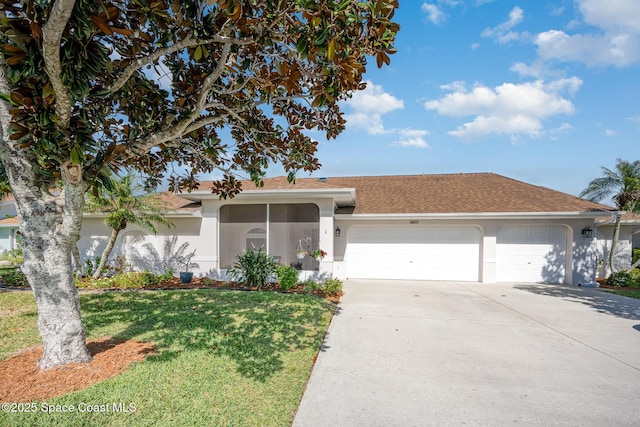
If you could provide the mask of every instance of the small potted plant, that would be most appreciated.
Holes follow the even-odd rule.
[[[190,271],[190,267],[193,266],[198,267],[197,263],[192,263],[191,260],[194,256],[196,252],[196,249],[188,253],[185,253],[190,243],[184,242],[178,249],[174,255],[174,258],[177,263],[184,266],[184,270],[179,272],[180,279],[181,283],[190,283],[193,277],[193,272]]]
[[[327,254],[326,252],[318,248],[312,252],[311,251],[311,256],[318,261],[321,261]]]

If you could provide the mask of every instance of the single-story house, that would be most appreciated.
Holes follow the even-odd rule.
[[[466,173],[435,175],[336,177],[324,178],[300,178],[290,185],[284,177],[268,178],[260,189],[250,182],[243,182],[243,192],[232,199],[222,200],[210,191],[211,183],[203,182],[198,189],[189,193],[163,195],[173,208],[168,216],[176,228],[162,229],[156,237],[141,228],[129,227],[121,235],[116,251],[140,268],[165,266],[174,246],[186,241],[195,250],[196,274],[221,279],[241,251],[261,249],[283,264],[294,266],[309,277],[436,280],[483,282],[540,282],[585,285],[594,283],[599,255],[598,234],[605,235],[615,212],[614,208],[491,173]],[[85,215],[79,251],[87,256],[99,256],[110,233],[100,215]],[[318,261],[297,251],[325,250],[326,256]],[[630,245],[625,245],[625,263],[630,262]]]
[[[599,266],[608,258],[616,212],[614,208],[491,173],[462,174],[301,178],[290,185],[284,177],[268,178],[260,189],[248,181],[242,183],[243,192],[232,199],[222,200],[210,191],[211,183],[202,182],[198,190],[180,194],[162,193],[158,195],[169,208],[167,216],[176,227],[162,227],[157,236],[132,224],[121,233],[113,255],[123,255],[135,268],[157,270],[172,266],[171,255],[181,243],[189,242],[189,250],[195,250],[196,275],[225,279],[227,270],[243,250],[263,250],[283,264],[295,266],[306,277],[454,280],[489,283],[500,282],[540,282],[585,285],[606,274]],[[79,247],[82,256],[93,258],[101,255],[110,233],[101,214],[85,214]],[[632,247],[640,247],[640,217],[624,213],[616,255],[616,267],[630,266]],[[0,202],[0,252],[18,247],[20,242],[14,200],[9,196]],[[298,250],[309,252],[322,249],[327,255],[319,261],[307,255],[297,255]]]

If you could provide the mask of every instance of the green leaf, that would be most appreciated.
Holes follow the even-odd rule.
[[[306,34],[304,34],[297,40],[296,47],[296,51],[299,53],[303,54],[307,54],[308,52],[308,42]]]
[[[81,156],[78,147],[73,147],[70,152],[70,159],[73,164],[80,164],[81,162]]]

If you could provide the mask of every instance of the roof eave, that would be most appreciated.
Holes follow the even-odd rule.
[[[458,213],[395,213],[387,214],[383,213],[363,214],[335,214],[335,220],[373,220],[396,219],[455,219],[459,220],[476,219],[594,219],[606,216],[610,216],[612,212],[596,211],[581,212],[486,212],[470,213],[466,212]]]
[[[192,211],[169,211],[163,214],[164,217],[171,218],[181,218],[202,217],[201,207]],[[82,218],[103,218],[107,215],[103,213],[84,213]]]
[[[332,198],[340,206],[348,206],[355,203],[355,188],[335,188],[333,189],[310,189],[292,190],[288,189],[258,190],[244,190],[233,198],[238,200],[247,199],[258,199],[256,200],[279,198],[301,199],[302,198]],[[209,192],[196,191],[198,192],[184,193],[178,195],[186,199],[195,201],[206,200],[219,199],[219,195]]]

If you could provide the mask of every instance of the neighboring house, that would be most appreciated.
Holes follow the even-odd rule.
[[[631,265],[632,257],[632,248],[640,248],[640,216],[630,213],[624,213],[621,218],[620,230],[618,243],[615,248],[614,265],[616,269],[627,268]],[[609,218],[596,221],[597,231],[597,250],[598,258],[608,262],[614,229],[615,215]],[[601,262],[601,267],[598,272],[598,277],[605,277],[608,273],[604,267],[604,263]]]
[[[167,262],[165,247],[168,237],[177,236],[177,245],[187,240],[197,252],[193,260],[199,264],[196,274],[220,278],[243,250],[263,250],[284,264],[294,266],[311,276],[347,278],[446,280],[492,283],[499,282],[536,282],[577,284],[593,284],[596,276],[596,256],[598,251],[596,221],[607,221],[616,209],[546,188],[532,185],[491,173],[465,174],[323,178],[302,178],[289,185],[284,177],[264,179],[264,187],[257,188],[250,182],[243,182],[243,192],[232,199],[222,200],[210,192],[210,183],[203,182],[198,190],[178,195],[164,195],[173,207],[168,217],[176,225],[175,229],[161,229],[157,237],[139,228],[128,227],[119,239],[118,251],[140,268],[160,265]],[[88,256],[100,255],[106,242],[109,231],[99,215],[86,215],[79,249]],[[319,262],[307,256],[299,260],[294,253],[301,248],[305,250],[323,249],[328,254]],[[150,242],[155,248],[151,254],[143,245]]]
[[[18,231],[19,223],[16,217],[17,213],[16,209],[15,202],[12,196],[6,196],[0,200],[0,253],[19,247],[20,241],[20,236]]]

